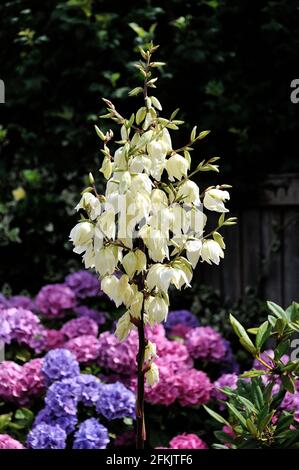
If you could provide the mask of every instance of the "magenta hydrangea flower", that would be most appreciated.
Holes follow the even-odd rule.
[[[0,398],[6,401],[11,401],[19,404],[20,405],[24,405],[29,403],[31,398],[40,395],[44,390],[44,382],[41,370],[42,359],[33,359],[25,364],[23,367],[11,361],[5,361],[0,364]]]
[[[217,379],[214,383],[214,388],[212,394],[217,400],[227,400],[229,397],[219,390],[224,387],[228,387],[233,390],[237,390],[238,375],[233,373],[232,374],[228,373],[229,374],[224,374]],[[220,404],[223,408],[225,407],[221,404]]]
[[[74,292],[67,286],[63,284],[53,284],[44,286],[39,292],[36,298],[36,305],[38,309],[45,317],[52,318],[59,317],[63,316],[66,310],[71,309],[76,306],[76,298]]]
[[[67,338],[65,339],[70,339],[75,338],[79,336],[86,335],[91,335],[97,337],[98,333],[98,326],[96,322],[90,318],[86,317],[83,317],[70,320],[64,324],[60,331]]]
[[[62,348],[63,345],[65,341],[65,338],[63,334],[60,330],[51,329],[47,329],[46,333],[45,346],[45,351],[49,351],[53,349]]]
[[[226,353],[226,349],[224,341],[221,335],[215,330],[211,327],[207,326],[205,327],[199,327],[195,328],[188,332],[186,336],[185,343],[190,354],[193,358],[214,361],[219,361],[224,357]]]
[[[171,449],[206,449],[208,448],[207,444],[196,435],[194,434],[190,434],[184,433],[182,434],[177,436],[172,439],[169,444]]]
[[[6,434],[0,434],[0,450],[7,449],[25,449],[23,445],[21,443],[10,436]]]
[[[101,334],[98,339],[99,345],[98,364],[102,367],[120,374],[129,375],[134,374],[136,370],[136,356],[138,347],[137,344],[137,335],[136,331],[132,331],[124,342],[120,342],[116,336],[107,331]]]
[[[179,395],[178,399],[180,404],[183,406],[192,406],[199,405],[207,403],[210,399],[213,386],[209,378],[205,372],[194,369],[186,370],[179,373],[177,377],[177,381],[179,385]]]
[[[45,388],[45,379],[43,373],[42,374],[43,359],[39,358],[31,360],[24,364],[22,368],[22,372],[24,376],[27,383],[27,393],[29,397],[40,396],[44,392]]]
[[[100,345],[99,341],[95,336],[89,335],[83,335],[75,338],[71,339],[64,344],[64,348],[69,350],[76,358],[79,363],[87,363],[96,360],[98,357],[100,349]]]
[[[85,270],[82,270],[77,272],[69,274],[65,279],[65,283],[75,294],[78,299],[83,299],[88,297],[92,297],[101,294],[100,286],[100,282],[97,277],[97,276]]]
[[[187,334],[192,328],[186,325],[178,323],[179,324],[174,325],[169,331],[169,335],[170,337],[174,337],[185,338]]]
[[[12,361],[5,361],[0,364],[0,398],[6,401],[12,401],[20,404],[24,403],[26,395],[28,383],[23,373],[21,366],[17,364]]]
[[[174,370],[171,364],[163,363],[161,359],[154,361],[157,363],[159,370],[159,382],[155,386],[151,387],[146,384],[145,387],[145,397],[146,401],[152,404],[159,404],[168,406],[175,402],[178,398],[180,394],[180,385],[177,379],[177,375]]]

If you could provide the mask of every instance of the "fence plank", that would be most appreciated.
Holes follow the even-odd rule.
[[[245,211],[244,211],[242,219],[242,253],[243,285],[243,290],[248,286],[257,287],[259,278],[261,262],[260,243],[260,213],[258,209],[250,209]]]
[[[234,213],[238,218],[238,224],[223,230],[224,239],[226,244],[225,257],[222,263],[222,284],[223,294],[226,300],[234,302],[236,300],[241,296],[243,287],[242,282],[241,237],[241,230],[242,218],[239,213]]]
[[[299,245],[298,241],[299,225],[299,209],[289,209],[285,215],[284,221],[285,225],[284,238],[284,258],[283,263],[284,281],[283,285],[284,289],[284,307],[288,306],[293,300],[299,301]]]

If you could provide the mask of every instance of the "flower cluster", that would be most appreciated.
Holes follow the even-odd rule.
[[[170,444],[169,442],[170,449],[206,449],[208,448],[207,444],[203,441],[195,434],[188,434],[184,433],[182,434],[177,436],[171,439]]]
[[[73,291],[67,286],[63,284],[51,284],[43,287],[38,294],[36,298],[36,305],[40,313],[46,317],[50,318],[61,317],[65,314],[65,311],[75,307],[76,303],[76,297]]]
[[[211,327],[207,326],[205,327],[198,327],[193,329],[186,334],[185,343],[188,350],[190,354],[193,358],[198,359],[213,361],[218,361],[224,358],[226,351],[225,343],[221,335],[215,330]]]
[[[165,330],[161,324],[153,328],[147,327],[146,332],[150,343],[156,343],[156,348],[155,353],[157,357],[155,361],[159,369],[159,382],[154,386],[146,385],[145,392],[145,397],[147,401],[153,404],[158,404],[169,405],[177,401],[183,406],[191,406],[206,403],[210,398],[212,389],[212,385],[207,375],[203,372],[193,368],[193,361],[188,352],[186,346],[176,341],[169,340],[165,335]],[[98,359],[99,365],[105,368],[117,373],[119,380],[135,389],[136,387],[135,373],[136,369],[136,357],[138,341],[138,337],[137,332],[132,331],[125,341],[121,342],[111,333],[105,332],[100,335],[99,340],[101,346]]]
[[[42,372],[41,372],[43,360],[41,359],[34,359],[21,366],[11,361],[5,361],[0,364],[0,398],[6,401],[10,401],[18,403],[20,405],[28,404],[33,397],[40,396],[45,388],[44,378]]]
[[[93,177],[90,173],[90,186],[84,191],[81,199],[76,207],[76,211],[82,211],[84,215],[71,231],[70,236],[75,252],[83,256],[85,268],[94,268],[100,277],[102,291],[118,306],[124,304],[126,311],[119,320],[115,333],[122,342],[140,321],[152,326],[167,319],[169,304],[168,292],[171,285],[179,289],[190,286],[194,269],[199,261],[218,264],[224,255],[225,244],[219,230],[222,226],[235,223],[235,218],[225,219],[225,202],[229,200],[228,185],[212,186],[203,191],[202,200],[198,185],[189,178],[199,171],[218,171],[217,157],[201,162],[190,175],[192,144],[208,135],[209,131],[197,132],[196,126],[192,131],[189,142],[179,150],[174,148],[169,130],[176,130],[183,122],[175,119],[175,114],[170,119],[160,118],[161,105],[157,97],[148,95],[149,90],[155,87],[156,78],[150,78],[155,64],[164,64],[152,62],[151,57],[157,48],[151,45],[148,51],[140,52],[144,61],[136,65],[145,77],[144,88],[138,87],[132,91],[131,96],[144,92],[144,105],[128,120],[121,116],[109,100],[104,99],[108,111],[107,118],[111,118],[120,125],[120,145],[114,153],[110,152],[109,142],[114,138],[112,130],[104,134],[96,125],[96,131],[103,143],[103,163],[100,170],[107,181],[105,194],[98,194]],[[149,385],[157,383],[159,377],[155,356],[155,345],[146,355],[146,378]],[[216,228],[208,234],[204,234],[208,215],[203,213],[203,208],[221,214]],[[184,327],[180,334],[187,334]]]
[[[42,371],[49,386],[45,399],[45,408],[40,411],[36,417],[33,428],[28,436],[27,442],[28,446],[35,449],[46,448],[58,449],[66,447],[66,437],[76,430],[78,422],[78,407],[80,403],[86,407],[94,407],[97,413],[110,420],[128,417],[135,418],[135,398],[133,392],[129,390],[121,383],[107,384],[102,383],[95,376],[88,374],[80,374],[79,365],[75,358],[67,349],[51,350],[45,357]],[[105,448],[109,441],[107,429],[95,419],[93,418],[81,423],[74,436],[73,448],[91,449],[96,448]]]
[[[70,274],[65,278],[65,284],[73,291],[75,295],[78,300],[100,295],[101,294],[100,285],[99,281],[96,276],[89,272],[84,270],[83,270]]]
[[[18,441],[14,439],[10,436],[6,434],[0,434],[0,450],[5,449],[24,449],[24,446]]]
[[[199,326],[199,322],[197,318],[193,313],[188,310],[178,310],[174,311],[170,311],[167,320],[165,323],[165,328],[167,332],[170,337],[178,337],[185,338],[186,334],[192,329]]]
[[[27,345],[38,352],[43,349],[44,340],[46,336],[46,330],[42,325],[38,317],[32,312],[21,307],[17,308],[11,308],[0,310],[0,340],[7,344],[11,343],[11,341],[15,341],[21,344]]]

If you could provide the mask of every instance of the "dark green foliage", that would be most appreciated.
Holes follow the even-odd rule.
[[[231,315],[231,324],[241,343],[244,347],[259,363],[263,365],[263,369],[254,369],[241,374],[236,391],[226,387],[220,390],[228,397],[226,404],[229,418],[224,418],[205,406],[206,411],[217,421],[228,427],[224,431],[232,430],[233,436],[221,431],[216,431],[215,436],[222,444],[214,444],[216,448],[295,448],[299,447],[299,432],[298,423],[293,413],[282,409],[281,404],[287,392],[291,394],[296,393],[296,385],[299,376],[298,372],[299,366],[298,360],[291,355],[288,361],[282,359],[283,354],[289,351],[294,353],[290,347],[290,341],[299,328],[299,303],[293,302],[285,312],[280,306],[268,301],[268,307],[273,315],[269,315],[267,321],[263,323],[257,328],[253,328],[247,331],[255,336],[255,341],[250,339],[247,332],[236,318]],[[269,357],[267,353],[261,354],[262,345],[271,338],[274,343],[274,358]],[[278,383],[280,388],[274,392],[274,387]]]
[[[128,91],[136,84],[136,72],[131,66],[134,46],[146,43],[154,36],[156,43],[161,44],[160,56],[169,62],[161,78],[159,90],[167,115],[179,106],[183,110],[180,118],[202,129],[212,129],[214,138],[201,142],[200,157],[223,156],[222,167],[229,174],[229,180],[241,181],[258,173],[296,169],[298,122],[295,105],[290,102],[290,83],[295,74],[299,37],[295,1],[265,1],[257,2],[229,0],[118,2],[95,0],[47,0],[40,2],[33,0],[13,0],[0,3],[1,77],[6,87],[6,103],[0,106],[0,193],[0,243],[3,248],[1,255],[1,286],[6,280],[16,293],[24,287],[33,292],[44,282],[57,280],[76,263],[67,242],[68,233],[74,222],[70,216],[79,190],[86,186],[86,175],[91,169],[96,174],[101,159],[93,126],[104,109],[99,97],[122,99],[122,112],[130,116],[131,101],[125,99]],[[17,202],[12,198],[12,190],[23,187],[27,196]],[[286,147],[286,142],[290,144],[291,152]],[[191,129],[186,128],[186,137]]]

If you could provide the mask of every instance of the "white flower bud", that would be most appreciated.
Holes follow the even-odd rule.
[[[150,366],[149,370],[145,373],[146,380],[148,385],[151,386],[153,386],[159,382],[159,371],[157,366],[155,363],[151,363]]]
[[[89,222],[81,222],[74,226],[70,233],[70,238],[74,245],[84,245],[88,243],[93,237],[94,233],[94,225]]]
[[[214,240],[208,239],[210,240],[204,240],[203,243],[201,251],[201,256],[202,260],[208,262],[206,263],[210,264],[214,263],[218,265],[220,262],[220,258],[224,258],[224,253],[222,249],[218,243]]]
[[[216,188],[211,188],[213,189],[208,189],[205,193],[204,199],[203,202],[204,206],[209,210],[219,212],[221,213],[228,212],[230,211],[226,208],[225,209],[224,203],[225,201],[230,199],[230,195],[229,195],[228,191],[224,191]]]
[[[157,351],[156,353],[157,347],[156,349],[156,344],[148,340],[145,350],[145,357],[144,355],[145,362],[148,362],[152,360],[152,359],[157,357]]]
[[[188,161],[182,156],[178,154],[173,154],[166,162],[166,169],[168,173],[170,181],[174,181],[175,178],[181,181],[182,177],[187,177],[187,173],[190,167],[190,165]]]
[[[88,192],[87,192],[82,195],[82,196],[81,200],[75,208],[76,211],[83,209],[88,213],[91,220],[93,220],[97,218],[101,213],[101,204],[98,198],[96,197],[92,194]]]
[[[133,326],[133,325],[130,320],[130,317],[129,312],[127,312],[118,320],[115,332],[115,334],[121,342],[125,340],[127,337]]]

